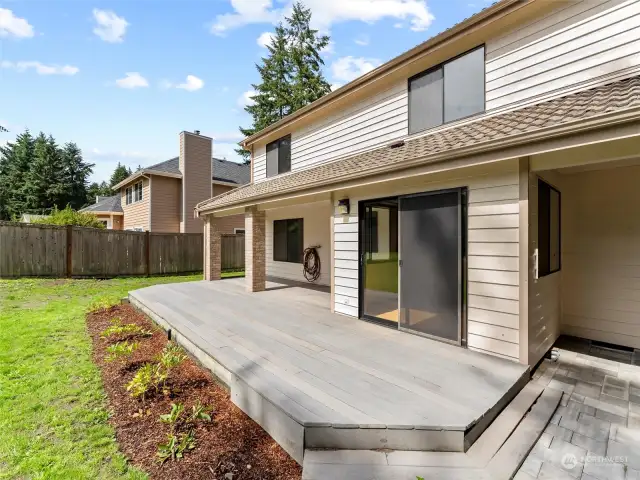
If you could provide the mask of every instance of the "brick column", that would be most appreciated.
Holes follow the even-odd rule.
[[[266,230],[265,211],[260,211],[255,207],[248,207],[245,211],[245,278],[247,291],[252,292],[265,291],[266,275],[266,262],[265,239]]]
[[[217,223],[212,215],[205,216],[204,229],[204,279],[209,281],[220,280],[221,276],[221,234],[217,227]]]

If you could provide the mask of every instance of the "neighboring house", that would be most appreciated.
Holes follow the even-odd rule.
[[[124,223],[123,218],[124,214],[121,205],[120,195],[116,195],[112,196],[96,196],[96,203],[88,206],[80,210],[80,212],[91,213],[97,216],[98,219],[104,224],[106,229],[118,230],[122,230]]]
[[[211,157],[213,139],[196,133],[184,132],[180,133],[180,156],[140,170],[115,186],[114,190],[119,190],[124,218],[124,230],[131,230],[162,232],[199,233],[203,231],[203,221],[193,215],[193,211],[196,204],[208,198],[222,194],[250,182],[250,166]],[[244,233],[244,216],[238,215],[218,220],[218,226],[223,233]]]
[[[35,220],[39,220],[47,217],[47,215],[31,214],[22,214],[20,221],[22,223],[31,223]]]
[[[199,204],[196,212],[207,222],[205,278],[219,278],[219,247],[215,221],[229,214],[246,214],[246,287],[252,291],[264,290],[266,275],[302,280],[301,249],[319,244],[323,271],[317,283],[331,286],[331,310],[535,366],[562,333],[640,349],[640,217],[635,210],[640,203],[640,1],[594,0],[560,2],[502,0],[243,141],[252,154],[252,184]]]

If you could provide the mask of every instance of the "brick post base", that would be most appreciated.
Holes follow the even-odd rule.
[[[217,229],[215,220],[213,216],[210,215],[205,218],[204,227],[204,279],[209,281],[220,280],[221,276],[221,233]]]
[[[265,211],[258,211],[257,207],[248,207],[245,211],[245,279],[247,291],[252,292],[265,291],[266,275],[266,263],[265,240],[266,228],[265,215]]]

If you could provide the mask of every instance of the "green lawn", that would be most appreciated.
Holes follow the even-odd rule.
[[[179,282],[201,279],[201,275],[191,276],[147,278],[128,278],[109,280],[63,280],[29,279],[0,281],[0,478],[63,479],[84,479],[147,478],[144,474],[127,464],[116,445],[113,430],[109,425],[104,394],[98,370],[91,360],[91,344],[85,328],[84,314],[92,306],[117,303],[130,290],[160,283]]]

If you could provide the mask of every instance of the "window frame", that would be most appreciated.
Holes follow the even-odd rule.
[[[143,189],[143,184],[142,180],[137,182],[136,182],[130,186],[125,188],[125,204],[129,205],[140,202],[144,200]],[[139,184],[139,190],[137,189]]]
[[[245,228],[240,228],[236,227],[235,229],[234,227],[234,234],[240,234],[244,235],[246,230]]]
[[[303,264],[304,240],[304,218],[298,218],[279,219],[273,221],[272,244],[272,258],[274,262],[279,262],[299,264]],[[300,247],[299,258],[293,260],[289,258],[289,222],[299,222],[300,226]],[[285,221],[286,239],[285,251],[287,252],[287,256],[286,260],[276,258],[276,223]]]
[[[412,76],[407,79],[408,124],[408,135],[415,135],[452,123],[464,120],[480,114],[486,113],[486,44],[481,44],[445,61],[431,67]],[[481,48],[484,50],[484,55],[482,81],[484,89],[483,107],[482,111],[475,113],[453,120],[445,121],[445,87],[446,81],[444,73],[444,66],[452,62]],[[411,82],[415,79],[433,72],[442,68],[442,106],[442,123],[425,129],[414,131],[411,130]]]
[[[290,172],[292,167],[291,163],[291,150],[292,145],[291,134],[288,134],[273,141],[268,143],[265,148],[265,174],[267,178],[275,177],[275,176]],[[269,147],[276,144],[277,158],[277,173],[269,175],[268,161],[268,157]],[[281,170],[282,166],[281,145],[284,140],[288,140],[289,152],[288,170]]]
[[[538,278],[542,278],[561,271],[562,267],[562,195],[560,190],[538,176],[537,219],[537,223],[538,238],[537,242],[538,248],[537,262],[538,262],[537,268]],[[548,248],[548,263],[544,269],[541,262],[542,254],[541,256],[542,245],[540,238],[540,225],[542,217],[541,214],[540,202],[541,184],[548,188],[549,193],[547,217],[549,222],[548,235],[545,244]],[[552,191],[556,193],[558,197],[558,215],[557,219],[558,227],[558,257],[557,268],[553,270],[551,258],[552,230],[551,225],[552,217],[551,212],[552,208],[551,195]]]

